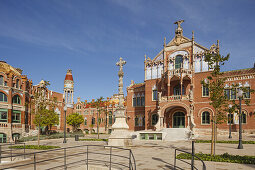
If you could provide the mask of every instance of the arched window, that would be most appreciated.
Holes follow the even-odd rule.
[[[87,117],[85,117],[84,122],[85,127],[87,124]]]
[[[4,86],[2,85],[4,85],[4,80],[2,75],[0,75],[0,85]]]
[[[96,118],[92,117],[92,125],[96,124],[95,123],[95,119]]]
[[[204,111],[202,114],[202,124],[210,124],[210,113],[208,111]]]
[[[178,69],[182,67],[183,63],[183,56],[181,55],[179,55],[175,57],[175,69]]]
[[[4,133],[0,133],[0,143],[6,143],[6,134]]]
[[[19,79],[16,79],[16,88],[20,89],[19,88]]]
[[[181,95],[181,86],[179,83],[178,85],[174,86],[174,95]],[[182,95],[185,95],[185,89],[183,84],[182,87]]]
[[[157,124],[159,118],[158,114],[153,114],[152,117],[152,124],[153,126]]]
[[[112,125],[112,115],[109,115],[109,125]]]
[[[242,121],[241,119],[242,123],[242,124],[246,124],[247,122],[247,115],[244,110],[243,112],[242,110]]]
[[[0,92],[0,102],[7,102],[7,95],[3,94],[5,93]]]
[[[15,95],[13,98],[13,103],[16,104],[21,104],[21,100],[19,96],[20,95]]]

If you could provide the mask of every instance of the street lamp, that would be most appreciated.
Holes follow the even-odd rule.
[[[68,142],[66,140],[66,115],[67,107],[65,104],[64,109],[64,138],[63,143],[64,143]]]
[[[232,138],[231,133],[231,124],[233,119],[232,118],[232,106],[233,105],[229,104],[229,138]]]
[[[241,105],[243,93],[244,92],[240,89],[239,88],[237,95],[237,96],[239,99],[239,140],[238,149],[243,149],[242,140],[242,110]]]

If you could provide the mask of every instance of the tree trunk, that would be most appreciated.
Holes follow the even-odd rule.
[[[214,117],[212,114],[212,130],[211,143],[211,155],[214,155],[214,145],[215,147],[214,143],[215,139],[214,141]]]
[[[40,124],[39,122],[38,131],[38,147],[40,144]]]
[[[99,140],[99,114],[97,110],[97,134]]]

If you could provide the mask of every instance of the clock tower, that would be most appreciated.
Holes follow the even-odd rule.
[[[73,108],[73,95],[74,89],[73,91],[74,87],[73,89],[74,82],[73,81],[72,70],[70,69],[68,69],[67,72],[64,82],[64,94],[65,104],[66,104],[68,108]]]

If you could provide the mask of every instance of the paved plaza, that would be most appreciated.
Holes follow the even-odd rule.
[[[182,149],[187,151],[191,151],[191,141],[159,142],[161,141],[139,141],[137,140],[133,142],[133,146],[131,148],[133,153],[136,161],[137,169],[140,170],[148,170],[169,169],[173,169],[174,159],[174,149],[177,148]],[[251,155],[255,156],[255,148],[253,144],[244,144],[244,149],[238,150],[237,148],[237,144],[220,144],[216,143],[216,154],[222,154],[227,152],[234,155]],[[105,142],[93,141],[76,141],[73,139],[68,139],[66,144],[63,144],[63,139],[52,139],[50,140],[42,140],[40,144],[47,145],[53,145],[62,147],[66,147],[82,145],[100,145],[102,146],[108,144]],[[222,170],[233,169],[241,169],[246,170],[251,169],[255,169],[255,165],[240,164],[232,163],[210,162],[205,162],[207,169],[218,169]],[[210,153],[210,143],[195,143],[195,152]],[[63,160],[59,160],[57,161],[50,161],[39,164],[38,165],[37,169],[47,169],[54,166],[63,164]],[[82,169],[86,169],[84,161],[78,163],[70,166],[67,168],[77,170]],[[58,152],[43,154],[40,156],[45,158],[49,158],[63,154],[62,152]],[[95,147],[90,149],[90,151],[94,150],[103,153],[105,152],[108,153],[110,149],[106,149]],[[179,161],[177,162],[178,169],[188,169],[190,167]],[[79,155],[72,158],[71,157],[72,161],[78,161],[84,159],[85,155]],[[109,158],[107,156],[104,158],[103,155],[94,155],[94,158],[100,159],[104,160]],[[249,135],[251,136],[244,136],[244,140],[255,140],[255,136]],[[122,160],[121,158],[113,158],[115,162],[125,163],[126,160]],[[195,165],[200,169],[202,169],[202,165],[199,161],[195,161]],[[124,151],[113,151],[113,153],[123,154],[125,155]],[[30,141],[25,144],[37,144],[37,141]],[[78,148],[66,152],[69,154],[74,153]],[[32,165],[24,168],[16,168],[19,169],[33,169]],[[95,138],[97,135],[88,135],[87,138]],[[109,135],[102,135],[101,138],[107,138]],[[219,139],[225,139],[225,137],[219,137]],[[117,165],[115,169],[120,169]],[[27,152],[33,152],[31,149]],[[236,140],[235,136],[232,140]],[[26,161],[32,161],[32,159],[28,160]]]

